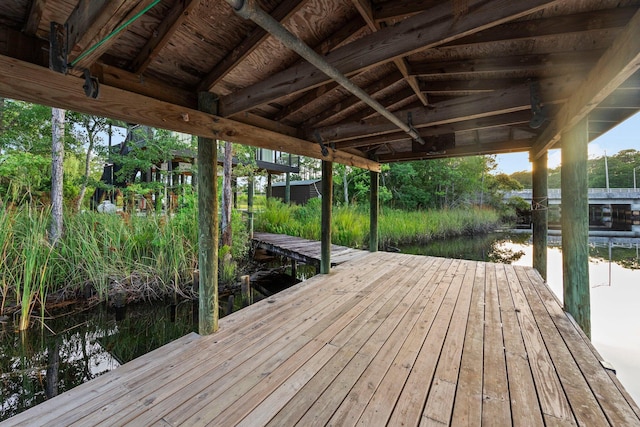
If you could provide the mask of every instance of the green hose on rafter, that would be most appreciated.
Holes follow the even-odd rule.
[[[117,28],[115,30],[92,46],[92,47],[85,51],[69,64],[72,69],[77,63],[90,54],[102,45],[120,32],[143,15],[153,7],[158,4],[162,0],[155,0],[146,7]]]

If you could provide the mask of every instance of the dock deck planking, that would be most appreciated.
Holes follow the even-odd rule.
[[[529,427],[544,426],[544,421],[538,398],[521,331],[514,301],[510,290],[511,286],[516,284],[517,280],[513,266],[509,265],[496,266],[496,273],[498,281],[501,285],[498,289],[504,338],[506,364],[507,366],[509,395],[513,420],[515,424]]]
[[[221,331],[211,336],[188,335],[62,395],[6,421],[3,425],[284,425],[482,425],[482,420],[513,425],[640,425],[637,405],[630,399],[615,377],[601,366],[599,355],[562,309],[539,275],[532,268],[379,252],[339,265],[330,274],[317,276],[220,320]]]
[[[464,340],[458,384],[455,399],[453,403],[453,410],[451,425],[480,426],[482,421],[482,406],[483,400],[482,389],[483,385],[484,329],[485,273],[486,263],[477,263],[475,267],[472,294]]]
[[[268,233],[254,233],[253,242],[256,247],[262,248],[275,253],[279,255],[288,257],[304,263],[318,267],[321,259],[321,245],[319,241],[309,240],[291,236]],[[331,265],[334,266],[357,259],[367,254],[367,251],[331,244]]]

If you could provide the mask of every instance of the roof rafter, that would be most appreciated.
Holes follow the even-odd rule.
[[[72,13],[66,23],[69,34],[68,44],[69,48],[68,62],[72,63],[94,45],[102,40],[102,44],[86,55],[74,65],[74,74],[80,74],[80,70],[87,68],[99,58],[124,32],[105,40],[119,25],[147,7],[154,0],[116,0],[112,1],[96,0],[81,0],[78,6]]]
[[[214,67],[202,81],[199,86],[199,90],[204,91],[209,91],[228,73],[234,69],[240,62],[254,51],[258,45],[264,41],[269,35],[265,30],[257,25],[253,30],[218,63]],[[297,12],[304,4],[306,0],[285,0],[277,6],[271,14],[274,19],[281,22],[286,20]]]
[[[41,23],[42,17],[43,12],[46,6],[47,0],[32,0],[27,22],[23,30],[26,34],[31,36],[35,35]]]
[[[495,141],[490,144],[469,145],[452,148],[437,152],[431,153],[398,152],[390,154],[382,154],[376,157],[383,163],[405,161],[410,161],[467,156],[499,154],[503,154],[528,151],[534,143],[534,139],[518,139],[516,140],[511,140]]]
[[[528,124],[531,118],[531,112],[527,110],[517,112],[452,123],[423,128],[418,131],[421,137],[427,137],[441,135],[458,132],[484,129],[496,127]],[[336,142],[335,145],[338,149],[370,146],[374,145],[399,141],[408,141],[410,140],[405,133],[395,133],[344,141]]]
[[[535,0],[524,2],[516,2],[505,0],[470,0],[469,13],[457,18],[452,26],[451,4],[447,2],[406,19],[395,26],[384,28],[377,32],[361,38],[326,55],[325,59],[346,76],[412,53],[428,49],[546,8],[562,0]],[[330,79],[309,63],[303,62],[258,83],[221,98],[221,112],[226,116],[251,109],[259,105],[273,101],[283,96],[302,92],[325,83]]]
[[[596,50],[589,53],[583,52],[564,52],[484,58],[435,62],[411,63],[412,72],[416,75],[426,77],[441,76],[445,74],[449,77],[454,78],[460,75],[464,76],[479,75],[490,73],[529,72],[535,72],[553,73],[555,69],[563,69],[570,68],[571,70],[584,69],[588,64],[601,56],[602,50]]]
[[[166,16],[162,20],[154,32],[153,36],[149,38],[144,46],[130,65],[129,69],[133,72],[137,74],[143,73],[152,61],[157,57],[159,53],[169,41],[171,37],[180,27],[184,21],[192,11],[200,2],[200,0],[177,0],[175,4]]]
[[[344,99],[336,103],[330,108],[324,110],[318,114],[307,119],[303,124],[304,127],[310,127],[317,123],[321,122],[346,109],[362,102],[360,99],[354,96],[349,96]],[[402,74],[396,71],[378,80],[362,89],[370,95],[374,95],[390,86],[403,78]]]
[[[561,135],[583,119],[619,86],[640,69],[640,11],[635,13],[626,27],[616,38],[611,46],[604,54],[589,73],[586,79],[567,101],[551,123],[538,138],[534,147],[531,152],[532,159],[537,159],[560,139]]]
[[[394,64],[402,74],[404,78],[422,103],[424,106],[428,105],[428,100],[424,93],[422,93],[416,76],[410,73],[408,64],[405,58],[402,57],[393,59]],[[352,0],[360,14],[364,19],[371,30],[375,32],[380,30],[385,25],[384,22],[377,22],[373,17],[373,12],[370,0]]]
[[[521,84],[504,90],[500,90],[487,94],[474,95],[459,97],[433,104],[433,108],[426,108],[422,107],[394,112],[398,117],[407,122],[409,114],[413,125],[417,130],[422,127],[433,126],[527,110],[531,109],[530,100],[530,88],[528,84]],[[393,133],[397,130],[379,117],[372,119],[326,127],[318,129],[319,134],[326,140],[335,142],[350,139],[355,139],[365,136],[372,136]],[[546,103],[557,102],[568,96],[578,83],[576,79],[546,79],[539,82],[540,90]]]

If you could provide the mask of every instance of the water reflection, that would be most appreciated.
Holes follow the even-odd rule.
[[[504,243],[524,244],[530,240],[530,234],[510,233],[493,233],[484,235],[468,237],[468,236],[430,242],[422,245],[417,245],[401,246],[401,252],[418,255],[426,255],[450,258],[503,263],[510,264],[518,260],[524,255],[524,251],[514,246],[512,248]]]
[[[44,328],[33,328],[25,333],[16,333],[11,322],[0,323],[0,420],[6,419],[47,399],[101,375],[123,364],[194,330],[194,309],[190,300],[177,305],[168,304],[142,305],[129,306],[123,320],[117,322],[115,312],[102,306],[79,313],[44,318]],[[73,311],[68,307],[67,312]]]

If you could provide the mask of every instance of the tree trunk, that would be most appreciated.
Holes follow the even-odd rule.
[[[232,228],[231,224],[232,206],[232,143],[225,140],[223,171],[223,186],[222,209],[222,221],[221,225],[222,233],[222,244],[231,247],[232,245]]]
[[[85,159],[85,163],[84,174],[82,179],[82,183],[76,206],[76,210],[80,211],[84,197],[85,197],[90,170],[90,163],[95,141],[95,135],[94,135],[97,125],[98,124],[94,121],[92,127],[86,126],[86,128],[89,142]]]
[[[343,182],[344,200],[345,206],[349,204],[349,196],[348,185],[347,174],[347,170],[346,165],[343,169]]]
[[[64,150],[64,132],[65,110],[52,108],[52,166],[51,189],[52,220],[49,235],[50,241],[54,246],[62,235],[63,225],[63,172]]]

